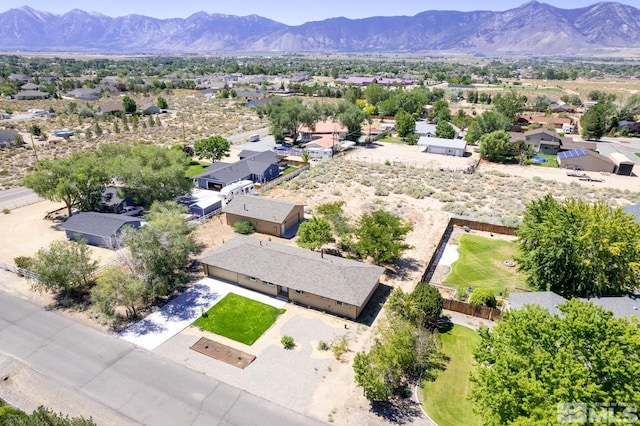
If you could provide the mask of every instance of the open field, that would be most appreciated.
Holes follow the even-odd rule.
[[[230,293],[195,321],[193,325],[203,330],[218,334],[248,345],[252,345],[275,321],[280,314],[284,313],[284,309],[278,309],[245,297]]]
[[[505,265],[505,261],[515,262],[518,252],[516,242],[499,239],[493,239],[482,236],[472,235],[461,235],[458,249],[459,259],[453,263],[450,273],[446,277],[444,284],[454,287],[488,288],[493,289],[496,295],[500,294],[504,295],[517,288],[527,288],[524,274],[517,271],[517,267]]]
[[[480,418],[472,412],[473,405],[467,398],[469,394],[471,385],[468,374],[472,371],[473,362],[473,350],[480,340],[476,331],[460,325],[451,325],[450,329],[439,333],[442,345],[442,352],[450,358],[445,370],[439,373],[435,381],[425,383],[420,392],[423,405],[428,415],[440,426],[454,426],[463,425],[468,426],[481,425]]]

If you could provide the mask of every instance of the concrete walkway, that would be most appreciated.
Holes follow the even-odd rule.
[[[234,293],[282,309],[286,303],[277,299],[221,281],[210,278],[203,278],[182,294],[166,304],[161,309],[119,333],[119,338],[149,350],[153,350],[186,328],[201,315],[202,310],[208,310],[229,293]]]

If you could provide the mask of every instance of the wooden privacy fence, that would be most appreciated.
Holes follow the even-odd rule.
[[[460,218],[451,218],[449,222],[449,226],[455,226],[468,227],[473,230],[505,235],[516,235],[517,228],[510,227],[506,226],[487,223],[483,222],[479,222],[472,220]]]
[[[498,320],[501,316],[501,312],[499,309],[485,306],[476,306],[465,302],[448,299],[443,299],[443,308],[449,310],[485,319],[490,320]]]

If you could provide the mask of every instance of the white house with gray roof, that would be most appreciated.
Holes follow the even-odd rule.
[[[259,196],[249,195],[235,195],[223,209],[226,217],[227,225],[232,226],[239,221],[245,220],[251,223],[255,230],[260,233],[271,235],[278,237],[282,237],[304,220],[304,205]]]
[[[424,146],[426,147],[423,152],[435,154],[448,155],[462,157],[465,155],[467,143],[464,139],[449,139],[423,136],[418,139],[418,145]]]
[[[207,275],[276,297],[281,297],[298,304],[353,319],[358,317],[377,288],[384,268],[356,261],[286,245],[267,240],[246,236],[238,236],[219,247],[204,254],[200,260]]]

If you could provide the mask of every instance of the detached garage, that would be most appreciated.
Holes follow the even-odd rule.
[[[422,136],[419,140],[418,145],[426,146],[423,152],[435,154],[463,157],[466,151],[466,141],[462,139],[453,139],[435,138]]]
[[[560,152],[557,156],[557,160],[560,167],[565,168],[588,171],[612,173],[614,172],[615,164],[609,158],[595,152],[582,148],[573,150]]]
[[[142,226],[142,219],[130,216],[106,213],[90,212],[81,212],[73,215],[64,222],[59,228],[65,230],[66,235],[69,240],[84,240],[90,245],[112,248],[121,238],[125,228],[128,226],[138,229]]]

